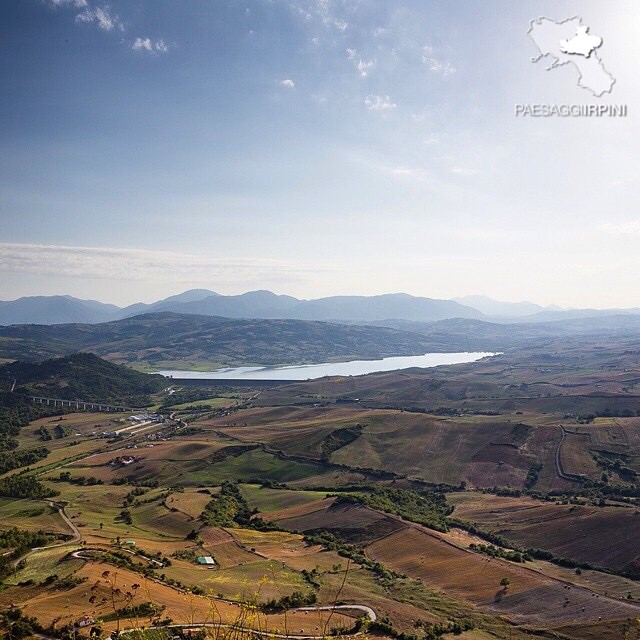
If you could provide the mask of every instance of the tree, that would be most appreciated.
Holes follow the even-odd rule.
[[[505,577],[504,577],[500,580],[500,584],[503,588],[506,591],[510,583],[510,582],[509,578]]]

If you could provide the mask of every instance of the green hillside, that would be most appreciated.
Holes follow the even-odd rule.
[[[347,325],[316,321],[235,319],[167,313],[155,313],[101,324],[37,325],[19,325],[0,328],[0,357],[28,360],[59,356],[80,351],[91,352],[114,362],[159,368],[212,367],[219,366],[300,364],[357,359],[375,359],[390,356],[423,354],[431,350],[447,351],[441,347],[434,349],[434,340],[417,333],[382,327]]]
[[[40,363],[17,361],[0,367],[0,379],[16,379],[16,393],[28,393],[64,399],[93,401],[123,404],[146,405],[149,401],[149,394],[159,391],[166,386],[166,380],[160,376],[143,374],[123,366],[112,364],[92,354],[86,353],[79,353],[68,356],[44,361]]]

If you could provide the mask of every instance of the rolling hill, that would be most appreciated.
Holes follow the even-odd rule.
[[[211,368],[252,364],[270,365],[308,363],[357,359],[375,359],[390,356],[423,354],[432,350],[448,351],[444,346],[435,347],[433,340],[417,333],[382,327],[337,324],[324,322],[292,320],[246,320],[178,314],[166,312],[139,316],[101,324],[31,325],[18,325],[0,328],[0,358],[37,360],[84,351],[95,353],[113,362],[150,366],[157,369],[195,367]]]
[[[132,404],[142,406],[148,403],[148,395],[161,390],[168,385],[163,376],[143,374],[126,367],[107,362],[91,353],[77,353],[69,356],[47,360],[39,363],[17,361],[0,367],[0,380],[16,380],[16,393],[30,393],[50,397],[73,400],[81,400],[122,404]]]

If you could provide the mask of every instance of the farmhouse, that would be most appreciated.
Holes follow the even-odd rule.
[[[215,562],[213,558],[210,556],[198,556],[196,560],[199,565],[203,565],[206,566],[211,567],[215,566]]]
[[[96,621],[91,616],[85,615],[78,619],[76,623],[77,627],[83,628],[92,624]]]

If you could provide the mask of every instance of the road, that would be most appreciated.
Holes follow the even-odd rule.
[[[280,634],[267,631],[262,631],[231,624],[215,623],[203,622],[205,623],[181,624],[174,624],[165,626],[147,627],[145,629],[162,629],[173,628],[177,629],[192,628],[216,628],[231,629],[239,631],[248,631],[252,634],[257,636],[287,640],[326,640],[327,635],[298,634]],[[355,610],[364,612],[371,622],[376,621],[376,615],[372,608],[362,605],[333,605],[335,606],[306,607],[290,610],[289,613],[300,611],[306,612],[321,611]],[[336,637],[353,637],[362,635],[365,631],[360,631],[353,633],[348,633],[341,636],[333,636]],[[134,629],[129,629],[125,631],[131,631]]]
[[[81,540],[81,535],[77,527],[67,516],[62,507],[56,507],[59,514],[72,531],[72,537],[71,539],[45,546],[32,548],[29,552],[14,561],[14,566],[16,566],[22,561],[26,561],[29,557],[35,553],[46,549],[50,549],[79,543]],[[45,501],[48,506],[55,508],[55,504],[49,501]]]
[[[567,431],[565,429],[562,425],[557,425],[561,430],[561,438],[556,450],[555,461],[557,474],[560,478],[570,482],[580,482],[580,479],[574,476],[565,473],[562,464],[561,451],[562,453],[562,446],[566,438]]]
[[[293,610],[296,611],[324,611],[347,610],[356,610],[364,612],[371,622],[375,622],[377,618],[375,611],[371,608],[365,605],[359,605],[355,604],[353,605],[345,604],[347,605],[324,606],[314,607],[303,607]]]
[[[296,634],[281,634],[268,631],[263,631],[248,627],[233,624],[206,622],[199,623],[162,625],[145,627],[144,630],[181,629],[208,628],[219,629],[230,629],[238,631],[246,631],[253,635],[268,638],[277,638],[281,640],[326,640],[328,635]],[[376,620],[376,614],[369,607],[358,605],[335,605],[337,606],[317,607],[306,607],[301,609],[291,610],[291,612],[298,611],[310,611],[353,610],[364,611],[372,622]],[[356,632],[333,636],[345,638],[360,636],[364,634],[364,630]],[[44,640],[58,640],[60,639],[40,633],[35,633],[34,636]],[[121,636],[136,629],[134,627],[121,630]],[[107,636],[107,640],[111,640],[111,636]]]

